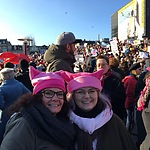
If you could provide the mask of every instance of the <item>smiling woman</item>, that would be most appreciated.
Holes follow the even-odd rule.
[[[100,80],[105,69],[104,68],[92,73],[81,72],[79,73],[70,73],[66,71],[61,72],[61,76],[64,78],[67,83],[67,99],[70,103],[72,105],[72,109],[69,114],[70,120],[74,123],[77,136],[76,137],[76,143],[75,148],[78,150],[111,150],[137,150],[136,145],[124,124],[117,115],[113,114],[111,106],[110,101],[106,95],[102,94],[102,88]]]
[[[64,102],[64,91],[60,90],[62,89],[56,88],[46,88],[45,90],[41,92],[43,94],[42,103],[55,115],[60,112],[63,106]]]
[[[45,150],[43,149],[60,150],[73,149],[72,147],[74,144],[74,130],[73,126],[70,122],[68,117],[69,107],[67,100],[66,102],[65,93],[66,89],[64,79],[58,75],[58,72],[51,73],[41,72],[33,67],[31,65],[29,68],[30,77],[33,87],[33,94],[24,95],[17,100],[9,109],[9,113],[15,112],[10,119],[7,124],[4,138],[0,147],[1,150],[28,150],[26,149],[33,150]]]

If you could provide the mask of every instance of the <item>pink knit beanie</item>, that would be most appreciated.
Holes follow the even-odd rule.
[[[104,70],[102,69],[100,70],[99,70],[93,73],[84,72],[76,73],[72,73],[65,71],[61,71],[61,73],[60,71],[61,75],[68,84],[67,85],[67,89],[69,93],[70,93],[80,88],[87,87],[93,87],[99,89],[101,91],[102,89],[101,82],[100,80],[102,76]]]
[[[58,72],[41,72],[33,67],[34,66],[30,66],[29,69],[29,73],[31,82],[34,88],[33,89],[33,94],[36,94],[40,91],[46,88],[58,88],[64,91],[64,92],[66,91],[64,79],[58,75]]]
[[[147,67],[146,70],[150,72],[150,67]]]

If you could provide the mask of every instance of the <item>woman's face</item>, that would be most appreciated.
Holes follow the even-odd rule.
[[[57,88],[47,88],[43,90],[42,91],[42,95],[43,95],[42,99],[42,103],[55,115],[60,112],[64,103],[64,93],[61,89]]]
[[[86,88],[81,88],[75,91],[74,92],[74,100],[77,106],[84,111],[90,111],[96,106],[98,99],[98,90],[92,87],[84,87]]]

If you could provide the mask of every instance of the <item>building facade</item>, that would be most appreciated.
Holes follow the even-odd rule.
[[[6,39],[0,39],[0,54],[2,52],[11,51],[12,47],[11,43]]]
[[[12,45],[11,42],[6,39],[0,39],[0,53],[4,52],[8,52],[21,53],[25,53],[24,46],[25,45]],[[27,54],[28,54],[36,52],[44,53],[48,48],[49,47],[45,45],[41,46],[34,46],[34,47],[29,45],[28,44],[26,48]]]
[[[131,40],[142,40],[144,36],[145,37],[148,37],[150,40],[150,27],[149,29],[150,23],[150,0],[131,0],[131,1],[114,13],[111,17],[111,38],[116,37],[121,41],[133,39]]]

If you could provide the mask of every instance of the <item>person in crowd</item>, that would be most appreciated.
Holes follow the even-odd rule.
[[[125,76],[129,75],[129,67],[128,63],[125,58],[121,58],[119,62],[119,67],[122,71],[123,70]]]
[[[3,135],[5,131],[5,127],[8,120],[10,116],[10,115],[7,114],[8,107],[14,102],[21,96],[24,94],[29,93],[30,93],[29,89],[26,88],[21,82],[17,81],[14,77],[14,69],[10,68],[3,68],[0,72],[1,80],[2,78],[2,83],[0,87],[0,108],[2,111],[0,127],[0,144],[3,138]]]
[[[25,95],[21,97],[10,107],[9,112],[16,112],[10,119],[7,124],[5,135],[0,148],[2,150],[49,150],[73,150],[72,146],[73,146],[75,133],[74,130],[73,125],[70,121],[68,117],[69,106],[66,100],[65,95],[66,90],[65,83],[62,77],[61,77],[56,73],[58,72],[52,73],[41,72],[36,69],[32,66],[29,67],[30,78],[33,86],[34,86],[33,93]]]
[[[116,57],[112,57],[110,58],[109,59],[109,63],[110,69],[118,73],[119,75],[117,76],[121,79],[123,79],[125,76],[125,74],[123,70],[119,68],[119,63],[118,59],[114,58]]]
[[[146,131],[143,123],[142,116],[142,111],[136,111],[136,115],[137,129],[137,145],[139,148],[141,144],[145,138],[146,135]],[[145,86],[145,80],[144,82],[145,78],[146,73],[147,75],[148,70],[144,69],[144,70],[140,75],[137,81],[135,88],[134,94],[136,98],[136,102],[138,100],[141,92],[144,88]],[[148,60],[145,60],[145,64],[144,68],[146,68],[150,67],[150,59],[146,59]]]
[[[96,67],[96,57],[90,60],[90,67],[89,72],[92,73]]]
[[[141,144],[140,142],[140,150],[149,150],[150,148],[150,122],[149,123],[150,117],[150,102],[149,104],[150,98],[150,67],[147,68],[148,71],[145,76],[144,78],[145,86],[141,92],[139,98],[137,102],[137,110],[141,112],[142,114],[142,118],[144,125],[146,133],[144,138],[142,142]]]
[[[4,63],[4,68],[15,68],[15,65],[11,62],[8,62]]]
[[[116,115],[112,112],[110,101],[107,96],[102,93],[102,88],[100,80],[103,74],[103,68],[93,73],[84,72],[78,73],[72,73],[65,71],[61,71],[61,75],[67,83],[67,98],[70,103],[72,108],[69,114],[70,120],[74,123],[75,127],[76,135],[75,149],[78,150],[137,150],[136,145],[134,141],[125,126],[122,120]]]
[[[29,71],[28,66],[29,68],[29,62],[25,59],[21,59],[19,62],[18,70],[15,75],[15,79],[21,82],[32,92],[33,91],[33,87],[30,80],[29,75]]]
[[[129,70],[130,74],[123,79],[122,80],[123,84],[124,82],[124,86],[126,91],[126,95],[125,106],[127,113],[127,115],[126,126],[130,133],[132,131],[133,127],[134,127],[136,122],[135,119],[135,112],[136,102],[136,98],[134,94],[136,83],[137,83],[138,75],[140,75],[142,71],[142,67],[141,67],[140,63],[134,63],[130,68]]]
[[[102,82],[102,88],[103,86],[102,93],[103,93],[107,94],[109,97],[110,98],[113,112],[117,115],[123,120],[125,121],[126,117],[126,112],[124,104],[125,103],[126,95],[124,86],[120,79],[117,77],[115,72],[111,70],[109,64],[109,60],[107,56],[103,55],[99,55],[97,56],[96,65],[96,69],[98,70],[103,68],[104,70],[101,82]]]
[[[52,72],[60,70],[65,70],[70,72],[74,72],[73,70],[74,62],[76,61],[74,56],[75,46],[76,43],[80,43],[81,41],[80,39],[76,39],[73,33],[71,32],[62,32],[56,39],[56,43],[49,46],[48,50],[44,53],[44,60],[47,64],[47,72]]]
[[[13,68],[14,70],[15,66],[12,62],[8,62],[4,63],[2,70],[4,68]],[[0,83],[1,85],[3,81],[0,77]],[[0,68],[0,70],[1,70],[1,69]]]

